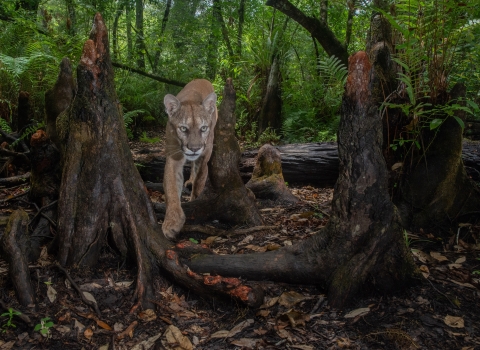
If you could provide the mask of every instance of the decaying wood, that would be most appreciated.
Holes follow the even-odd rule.
[[[252,177],[246,185],[255,195],[257,199],[267,200],[271,200],[275,202],[286,204],[293,204],[298,203],[299,200],[292,194],[285,184],[282,171],[280,152],[271,145],[267,144],[260,148],[257,157],[255,166]]]
[[[274,147],[280,152],[282,163],[282,168],[284,180],[292,185],[311,185],[321,187],[333,187],[338,177],[338,168],[339,164],[337,143],[329,142],[327,143],[318,143],[292,144]],[[136,162],[142,165],[139,169],[143,179],[146,181],[158,182],[162,180],[166,158],[158,154],[151,154],[144,157],[136,156]],[[464,142],[463,145],[462,157],[465,165],[473,170],[467,171],[474,181],[480,181],[480,177],[475,171],[480,172],[480,142]],[[245,184],[249,181],[252,175],[255,164],[255,158],[258,153],[258,149],[243,152],[241,158],[239,166],[240,174]],[[184,177],[189,179],[190,171],[188,164],[184,168]]]
[[[45,96],[46,132],[51,141],[55,144],[58,149],[60,150],[59,136],[57,132],[57,120],[60,115],[68,109],[74,97],[76,88],[72,73],[72,66],[70,60],[67,58],[63,58],[60,64],[60,70],[57,79],[53,88],[46,91]]]
[[[19,303],[25,306],[35,303],[35,296],[33,288],[31,284],[28,263],[28,259],[30,252],[28,232],[27,226],[29,221],[28,214],[22,210],[16,210],[11,215],[4,233],[0,241],[1,248],[4,256],[9,265],[9,272]]]

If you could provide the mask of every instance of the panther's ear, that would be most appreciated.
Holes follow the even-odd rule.
[[[164,104],[166,108],[166,111],[170,118],[180,107],[180,101],[174,96],[170,94],[167,94],[164,98]]]
[[[202,103],[205,109],[210,115],[214,113],[217,99],[217,95],[213,92],[212,91],[203,101],[203,103]]]

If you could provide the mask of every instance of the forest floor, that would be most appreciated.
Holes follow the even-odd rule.
[[[155,310],[143,310],[137,313],[129,313],[133,303],[135,267],[119,260],[109,248],[103,251],[101,259],[95,269],[70,269],[69,274],[86,294],[96,301],[101,312],[100,318],[82,300],[45,249],[37,263],[31,266],[31,274],[37,297],[36,309],[18,306],[8,274],[8,265],[0,259],[0,298],[5,309],[13,308],[29,316],[32,322],[27,324],[14,314],[11,320],[6,309],[0,318],[0,349],[117,349],[303,349],[480,349],[480,245],[476,243],[480,235],[480,222],[463,226],[455,232],[405,232],[405,242],[410,247],[415,260],[426,279],[420,284],[392,295],[361,296],[348,308],[341,310],[331,308],[324,291],[314,286],[262,282],[266,294],[265,303],[257,310],[225,300],[201,297],[159,277],[155,281]],[[306,187],[291,187],[294,195],[301,199],[300,205],[286,207],[264,202],[259,204],[265,223],[277,228],[250,234],[219,236],[197,233],[183,233],[181,239],[205,243],[217,254],[246,254],[276,249],[303,240],[322,229],[328,221],[333,189]],[[32,215],[37,211],[21,200],[1,201],[26,190],[27,186],[0,189],[1,215],[0,225],[5,225],[5,219],[13,209],[21,206]],[[162,195],[157,192],[150,192],[153,201],[162,201]],[[44,329],[44,337],[35,328]],[[218,228],[224,228],[215,222],[211,223]]]

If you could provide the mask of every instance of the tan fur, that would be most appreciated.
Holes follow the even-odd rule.
[[[192,184],[191,200],[197,198],[204,188],[208,173],[207,164],[210,158],[213,146],[214,130],[217,120],[216,97],[212,84],[208,81],[203,79],[198,79],[191,82],[184,87],[176,97],[169,94],[165,96],[164,102],[169,118],[166,129],[166,164],[164,174],[164,187],[166,202],[166,213],[162,228],[165,236],[170,239],[174,239],[183,226],[185,219],[180,200],[183,186],[183,167],[186,160],[192,161],[191,178],[187,181]]]

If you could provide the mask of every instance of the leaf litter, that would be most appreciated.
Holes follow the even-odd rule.
[[[260,282],[267,293],[263,305],[258,309],[249,309],[224,300],[200,297],[163,279],[155,280],[154,308],[130,313],[134,289],[135,269],[131,266],[121,266],[111,251],[105,249],[96,269],[70,269],[70,274],[90,300],[95,300],[101,311],[101,317],[96,316],[66,281],[65,276],[52,267],[53,259],[44,248],[40,261],[30,267],[37,288],[38,310],[22,309],[17,303],[6,278],[7,268],[5,262],[0,260],[0,285],[5,303],[28,314],[36,322],[45,317],[50,317],[54,323],[49,339],[39,336],[28,326],[17,320],[17,328],[4,333],[0,339],[0,349],[30,349],[34,347],[54,350],[75,349],[163,349],[307,349],[474,349],[480,347],[480,318],[479,299],[480,269],[476,239],[480,237],[480,226],[471,225],[462,229],[460,236],[441,241],[435,240],[433,233],[421,231],[407,234],[413,256],[425,280],[418,285],[399,293],[367,298],[360,298],[344,310],[331,309],[324,290],[313,286],[298,286],[279,283]],[[320,231],[328,221],[333,190],[307,187],[291,188],[293,194],[302,199],[300,204],[289,207],[260,203],[265,224],[279,228],[247,234],[224,236],[200,234],[189,237],[206,244],[218,254],[247,254],[272,250],[301,241]]]

